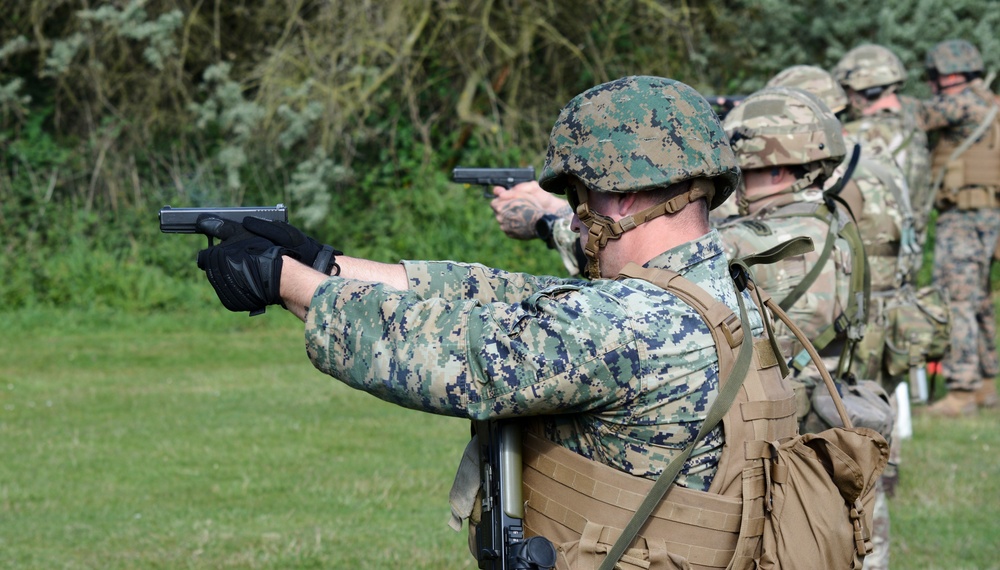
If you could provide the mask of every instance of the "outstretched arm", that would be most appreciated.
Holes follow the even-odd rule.
[[[499,186],[493,189],[495,197],[491,202],[497,222],[507,236],[515,239],[528,240],[538,238],[537,223],[547,214],[560,218],[572,218],[572,211],[566,201],[543,190],[535,180],[516,185],[509,190]]]
[[[304,320],[317,287],[330,277],[288,257],[284,257],[280,283],[280,294],[287,308],[300,319]],[[340,277],[382,284],[397,290],[408,290],[409,284],[404,267],[400,264],[390,264],[338,255],[337,262],[340,268]]]

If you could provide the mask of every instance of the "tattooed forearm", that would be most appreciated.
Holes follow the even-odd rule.
[[[527,240],[536,238],[535,226],[543,214],[535,205],[528,200],[520,199],[513,199],[496,214],[502,230],[510,237],[517,239]]]

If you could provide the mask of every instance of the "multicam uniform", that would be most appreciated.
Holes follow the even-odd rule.
[[[867,324],[863,331],[854,329],[852,336],[857,344],[852,348],[845,344],[844,324],[840,326],[839,340],[827,349],[829,368],[841,366],[839,358],[843,350],[851,350],[850,372],[858,379],[878,381],[881,377],[885,335],[883,310],[884,298],[868,299],[868,289],[889,290],[899,277],[896,254],[900,247],[904,214],[898,206],[899,185],[906,186],[897,168],[864,152],[855,160],[854,153],[864,149],[851,139],[846,137],[843,143],[850,151],[824,186],[824,190],[831,191],[835,185],[842,185],[838,195],[848,206],[857,223],[867,263],[864,289]],[[816,96],[835,114],[846,114],[849,101],[846,93],[830,73],[816,66],[798,65],[785,69],[768,82],[768,86],[782,86],[802,89]],[[890,531],[888,505],[880,480],[876,493],[873,535],[874,550],[865,560],[864,567],[868,570],[879,570],[888,566]],[[881,429],[889,440],[889,428],[894,420],[889,409],[879,401],[883,395],[878,388],[865,383],[866,405],[863,409],[871,426],[882,425]],[[806,307],[825,317],[846,321],[842,315],[848,304],[844,299],[835,305],[836,297],[826,295],[824,308]],[[847,282],[855,271],[847,259],[824,270],[820,275],[829,281],[837,276]],[[824,424],[807,420],[803,422],[803,430],[821,429]],[[894,441],[892,447],[898,456],[899,443]],[[842,255],[851,251],[845,243]],[[822,288],[819,277],[813,287]],[[806,383],[811,383],[806,369]],[[848,179],[848,169],[853,169]]]
[[[898,94],[897,90],[906,80],[907,72],[900,59],[890,49],[874,44],[865,44],[854,48],[844,55],[831,73],[843,87],[850,90],[849,97],[852,106],[844,123],[847,135],[861,145],[866,155],[886,158],[894,162],[904,174],[909,193],[909,201],[913,214],[917,241],[922,246],[926,236],[926,227],[932,205],[930,193],[930,164],[926,133],[920,126],[918,118],[920,103],[914,98]],[[894,96],[899,102],[899,107],[886,107],[867,115],[862,112],[875,101]]]
[[[912,230],[912,217],[906,198],[906,186],[901,173],[894,163],[878,157],[867,156],[863,153],[850,182],[864,199],[861,210],[855,214],[867,257],[870,274],[870,287],[871,301],[864,338],[855,351],[851,371],[859,378],[880,382],[888,393],[892,394],[902,377],[891,377],[885,369],[883,356],[886,338],[886,309],[912,274],[919,255]]]
[[[846,151],[838,121],[819,99],[804,90],[771,87],[751,95],[727,116],[724,123],[743,169],[752,170],[782,166],[803,166],[809,171],[790,188],[750,199],[742,188],[737,192],[739,207],[744,217],[720,226],[730,256],[737,258],[767,250],[798,236],[810,236],[816,249],[811,253],[754,268],[755,280],[778,300],[807,337],[814,340],[841,318],[851,301],[850,294],[851,253],[842,240],[835,238],[830,254],[821,255],[827,240],[843,226],[854,223],[845,207],[837,205],[831,215],[826,213],[821,186],[830,176]],[[800,343],[778,322],[775,330],[782,356],[789,362],[804,349]],[[784,301],[799,288],[818,262],[824,264],[795,303],[787,306]],[[836,332],[839,341],[826,347],[825,353],[840,353],[847,329]]]
[[[909,204],[912,214],[916,242],[921,246],[926,241],[927,224],[933,204],[930,188],[930,165],[926,133],[918,125],[916,116],[918,101],[909,97],[899,96],[903,109],[883,109],[874,114],[846,122],[844,126],[848,137],[862,145],[865,155],[876,157],[885,157],[893,161],[905,177],[905,186],[908,190]]]
[[[345,383],[402,406],[444,415],[486,420],[544,414],[547,437],[584,456],[641,477],[656,477],[671,456],[692,441],[718,390],[718,368],[713,340],[702,318],[686,302],[644,281],[631,279],[586,281],[534,276],[451,262],[405,262],[411,290],[402,292],[379,285],[332,278],[315,295],[306,325],[307,351],[315,366]],[[718,234],[714,233],[664,253],[647,265],[679,272],[737,311],[736,295]],[[720,427],[715,429],[692,455],[678,479],[678,485],[706,491],[714,473],[723,441]],[[761,331],[760,315],[746,296],[754,329]]]
[[[995,123],[981,139],[951,164],[938,192],[936,205],[939,211],[936,233],[934,279],[949,294],[951,315],[951,352],[942,362],[942,370],[951,391],[968,392],[976,390],[984,379],[992,380],[999,372],[996,346],[995,309],[989,293],[990,261],[1000,233],[1000,211],[997,207],[996,193],[1000,186],[1000,175],[975,176],[975,168],[985,168],[993,173],[1000,172],[1000,157],[995,150],[985,150],[987,144],[996,144]],[[997,103],[994,95],[980,79],[973,79],[960,93],[953,95],[941,94],[923,103],[921,117],[923,129],[940,132],[940,139],[934,150],[935,178],[949,161],[952,151],[972,135]],[[975,48],[963,41],[951,41],[940,44],[928,54],[928,67],[945,74],[972,70],[965,63],[970,59],[977,60],[980,72],[983,65]]]

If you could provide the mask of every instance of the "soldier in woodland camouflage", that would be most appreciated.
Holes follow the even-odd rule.
[[[914,221],[917,242],[921,247],[925,240],[927,224],[933,202],[930,192],[930,165],[926,134],[920,125],[918,117],[919,100],[898,93],[907,78],[906,70],[899,58],[886,47],[866,43],[851,50],[843,56],[833,70],[834,77],[846,91],[851,106],[844,124],[849,136],[863,145],[867,154],[891,158],[905,175]]]
[[[1000,186],[1000,162],[996,97],[982,80],[983,60],[977,49],[965,40],[949,40],[938,44],[926,54],[926,68],[935,97],[922,103],[920,117],[924,130],[939,132],[939,139],[931,154],[938,212],[935,251],[934,281],[947,291],[950,300],[952,336],[951,351],[941,363],[949,391],[949,395],[929,408],[931,413],[952,417],[974,413],[978,406],[996,406],[995,378],[999,370],[996,347],[995,310],[989,291],[990,261],[1000,234],[1000,212],[996,194]]]
[[[750,334],[760,335],[765,327],[749,292],[736,291],[719,235],[708,227],[708,211],[726,199],[740,182],[739,169],[722,127],[706,101],[687,85],[668,79],[637,75],[602,84],[577,96],[563,109],[554,125],[540,185],[550,192],[567,193],[575,212],[572,224],[587,255],[590,281],[528,275],[451,261],[384,264],[338,255],[334,277],[314,271],[292,245],[310,241],[300,236],[244,251],[241,232],[204,252],[204,268],[221,299],[248,298],[251,302],[226,305],[231,309],[256,310],[279,301],[305,321],[306,353],[319,370],[384,400],[422,411],[479,420],[534,417],[547,439],[597,464],[642,479],[656,478],[670,459],[694,439],[719,389],[719,356],[709,328],[690,304],[648,281],[631,277],[615,279],[624,266],[674,270],[734,311],[747,306]],[[684,466],[675,485],[703,492],[712,486],[726,439],[720,425],[704,438]],[[252,279],[256,269],[273,278],[275,258],[279,264],[278,299],[274,298],[275,279]],[[771,391],[790,401],[790,388],[779,378]],[[792,430],[777,429],[776,438],[794,434]],[[456,517],[470,515],[452,504]],[[684,550],[670,559],[683,560]]]

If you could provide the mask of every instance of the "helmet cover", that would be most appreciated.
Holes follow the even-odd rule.
[[[803,165],[818,162],[830,163],[833,167],[840,162],[847,153],[841,124],[830,109],[815,95],[801,89],[786,87],[768,87],[751,95],[727,115],[724,125],[741,167],[746,170],[779,166]]]
[[[865,44],[856,47],[845,54],[834,68],[833,75],[840,84],[859,92],[869,88],[893,85],[905,82],[907,75],[906,69],[899,57],[886,47],[874,44]]]
[[[734,154],[717,116],[707,101],[693,88],[676,80],[651,76],[629,76],[593,87],[572,99],[561,111],[551,131],[546,160],[538,182],[546,191],[560,194],[565,193],[573,176],[592,191],[625,193],[647,191],[694,179],[705,178],[714,180],[706,197],[712,209],[727,199],[739,183],[740,173]]]
[[[985,69],[980,51],[968,41],[955,39],[943,41],[937,44],[926,53],[926,68],[935,71],[941,75],[981,72]]]
[[[848,98],[844,90],[829,72],[819,67],[810,65],[797,65],[784,69],[767,82],[766,87],[792,87],[801,89],[819,97],[834,114],[844,111],[848,104]]]

